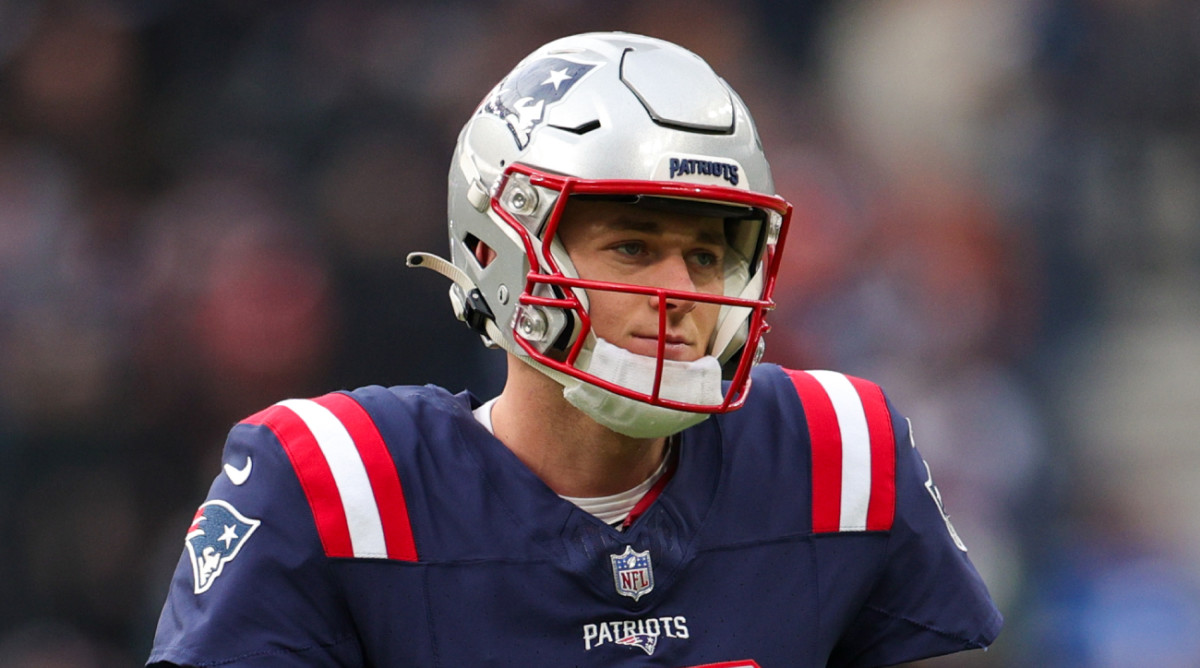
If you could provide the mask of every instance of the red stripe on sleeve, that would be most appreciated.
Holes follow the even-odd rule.
[[[870,437],[871,459],[871,488],[867,519],[867,530],[889,530],[892,526],[895,510],[895,464],[896,448],[890,413],[880,386],[862,379],[847,376],[859,395],[864,409]]]
[[[417,554],[402,486],[397,469],[378,429],[366,410],[350,396],[340,393],[332,393],[313,401],[329,410],[339,419],[350,435],[365,467],[379,511],[389,558],[407,561],[417,561]]]
[[[809,430],[812,458],[813,532],[835,532],[839,530],[840,522],[842,467],[842,446],[840,429],[832,402],[818,380],[806,372],[787,370],[801,400]]]
[[[287,407],[273,406],[250,417],[243,422],[267,426],[276,436],[292,464],[310,506],[323,547],[328,557],[352,557],[353,553],[349,529],[341,497],[331,470],[313,435],[303,420]]]

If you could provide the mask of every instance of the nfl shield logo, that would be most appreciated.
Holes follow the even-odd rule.
[[[642,596],[653,590],[654,580],[651,560],[649,551],[635,552],[631,546],[627,546],[623,554],[610,556],[613,570],[616,591],[623,596],[632,597],[636,602]]]

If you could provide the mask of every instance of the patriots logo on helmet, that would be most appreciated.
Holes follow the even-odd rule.
[[[655,634],[640,633],[631,635],[615,640],[617,644],[636,647],[640,648],[649,655],[653,653],[657,645],[659,636]]]
[[[232,561],[257,527],[261,524],[260,520],[245,517],[230,504],[222,500],[211,500],[200,506],[186,535],[185,542],[193,569],[195,594],[200,594],[208,590],[228,562]]]
[[[481,113],[488,113],[505,121],[516,142],[518,149],[523,149],[528,145],[533,132],[544,120],[546,107],[562,99],[575,84],[596,66],[555,57],[549,57],[533,61],[513,71],[495,88],[481,108]]]

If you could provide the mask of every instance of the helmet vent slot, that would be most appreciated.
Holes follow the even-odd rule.
[[[601,123],[599,119],[588,121],[574,127],[570,127],[559,125],[550,125],[547,127],[550,127],[579,135],[583,135],[601,127]]]

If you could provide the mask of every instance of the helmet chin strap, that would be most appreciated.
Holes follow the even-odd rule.
[[[488,318],[483,323],[488,341],[525,362],[562,385],[564,398],[595,421],[618,433],[637,438],[665,437],[704,421],[709,413],[676,410],[625,397],[537,362],[520,349],[509,343],[493,319]],[[701,405],[719,406],[723,401],[720,363],[715,357],[706,356],[693,362],[664,360],[659,396],[665,399]],[[593,348],[584,361],[582,370],[605,380],[647,394],[651,394],[657,359],[635,354],[595,336]],[[451,298],[457,314],[462,318],[462,295],[478,289],[467,274],[447,260],[431,253],[415,252],[407,256],[407,266],[428,268],[450,279],[459,290],[451,289]]]
[[[412,252],[406,258],[407,267],[426,268],[432,270],[451,280],[459,290],[451,287],[450,296],[457,318],[465,321],[465,296],[478,289],[476,285],[464,271],[449,261],[432,253],[422,252]],[[519,357],[525,357],[523,351],[519,351],[509,344],[492,318],[486,318],[483,323],[485,342],[490,346],[499,347]]]

